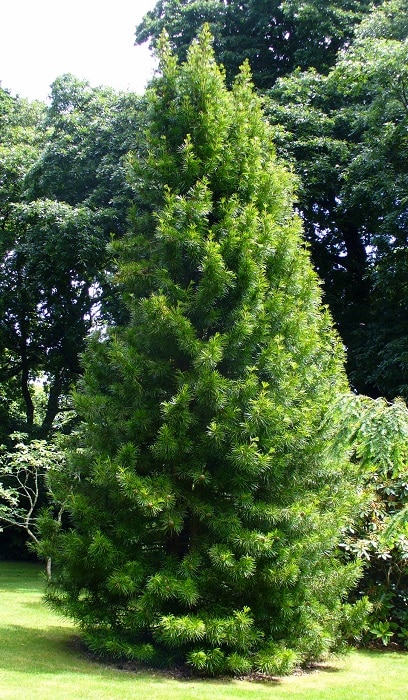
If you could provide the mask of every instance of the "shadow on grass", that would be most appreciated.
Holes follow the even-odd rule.
[[[0,676],[4,670],[6,677],[8,673],[23,674],[29,677],[62,677],[67,676],[95,678],[104,677],[116,683],[128,682],[131,674],[136,681],[160,684],[166,682],[167,678],[159,673],[152,673],[142,669],[138,672],[128,672],[124,669],[93,661],[81,653],[82,646],[77,636],[73,630],[60,628],[56,629],[48,628],[38,629],[13,625],[0,628]]]
[[[59,627],[53,628],[52,627],[39,629],[10,624],[0,627],[0,668],[17,670],[32,673],[34,667],[37,672],[52,673],[58,672],[59,668],[66,669],[67,665],[75,665],[76,660],[71,651],[75,637],[75,633],[72,629]]]
[[[119,680],[133,676],[137,679],[157,683],[165,683],[170,680],[186,683],[197,682],[227,686],[237,680],[245,680],[257,684],[278,686],[281,682],[280,678],[256,674],[239,678],[226,677],[216,678],[204,677],[194,674],[187,667],[163,668],[154,668],[131,662],[117,660],[96,656],[88,651],[82,640],[72,628],[50,627],[39,629],[11,624],[0,627],[0,670],[26,674],[51,675],[55,676],[73,673],[87,675],[112,674]]]
[[[77,637],[74,643],[77,649],[78,654],[87,659],[96,667],[110,669],[113,671],[123,671],[132,674],[140,675],[144,674],[145,677],[159,679],[163,681],[173,680],[187,683],[192,682],[202,682],[208,684],[213,683],[219,685],[223,685],[227,687],[237,680],[249,681],[255,684],[274,685],[279,685],[282,679],[275,676],[268,676],[264,674],[253,674],[241,677],[237,676],[222,676],[214,677],[201,675],[185,665],[170,667],[152,667],[132,661],[103,657],[93,654],[86,646],[80,637]]]

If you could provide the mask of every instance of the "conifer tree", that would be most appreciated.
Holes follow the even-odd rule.
[[[148,124],[145,153],[133,155],[128,162],[136,196],[129,235],[117,245],[118,276],[131,321],[124,327],[114,327],[91,339],[84,358],[85,376],[76,404],[84,422],[80,444],[71,456],[67,472],[53,475],[53,492],[65,499],[68,492],[72,526],[64,532],[48,527],[42,547],[59,563],[60,573],[50,584],[47,600],[80,623],[91,649],[144,662],[162,664],[187,663],[204,674],[289,671],[295,664],[318,658],[356,630],[365,604],[352,608],[343,601],[359,574],[357,565],[341,563],[336,549],[344,523],[349,522],[356,500],[355,476],[341,448],[329,450],[336,427],[323,421],[338,394],[347,391],[342,351],[327,311],[323,307],[318,283],[302,239],[301,225],[293,210],[294,177],[275,156],[271,134],[252,86],[248,68],[245,64],[230,91],[215,61],[207,28],[191,46],[186,63],[179,65],[163,37],[160,49],[162,75],[154,80],[147,94]]]

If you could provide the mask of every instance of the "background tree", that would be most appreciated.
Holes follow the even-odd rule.
[[[405,216],[407,190],[406,159],[406,28],[403,21],[408,9],[406,0],[385,3],[362,22],[354,42],[340,55],[337,63],[327,77],[314,72],[296,73],[278,81],[269,93],[268,116],[275,127],[279,153],[292,159],[301,178],[298,205],[305,223],[306,236],[311,243],[314,263],[325,282],[326,297],[348,350],[348,373],[357,390],[375,397],[381,393],[390,398],[407,394],[404,341],[406,335],[405,290],[406,225]]]
[[[11,226],[10,221],[13,210],[13,204],[21,200],[24,190],[24,177],[37,158],[44,144],[44,134],[40,127],[44,116],[45,106],[40,103],[32,103],[12,97],[8,92],[0,88],[0,128],[1,132],[0,155],[0,209],[1,253],[6,250],[11,238]],[[13,359],[0,329],[0,444],[15,427],[14,420],[20,412],[23,402],[17,376],[13,370]],[[1,316],[6,312],[2,303],[4,291],[3,286],[0,301]]]
[[[336,551],[340,533],[357,505],[353,469],[342,449],[328,456],[335,423],[322,429],[322,420],[339,392],[347,391],[341,348],[326,310],[322,309],[318,283],[302,241],[300,221],[292,211],[293,177],[276,157],[268,127],[245,66],[229,92],[214,57],[207,29],[189,50],[187,62],[179,67],[165,40],[161,47],[162,74],[147,94],[148,126],[146,148],[131,159],[136,206],[129,235],[117,246],[119,277],[131,317],[128,324],[91,339],[84,360],[86,372],[76,406],[85,420],[78,450],[71,455],[68,471],[51,475],[51,487],[61,501],[67,496],[67,483],[73,489],[68,501],[72,528],[52,539],[61,572],[48,590],[48,602],[78,620],[92,649],[152,663],[186,662],[203,673],[286,672],[296,663],[316,658],[358,630],[367,607],[364,602],[352,607],[342,601],[359,576],[359,566],[341,563]]]
[[[225,67],[229,81],[233,80],[243,62],[249,60],[255,85],[262,90],[272,87],[277,77],[285,75],[297,68],[304,70],[313,67],[325,74],[334,63],[339,49],[347,45],[353,35],[355,26],[369,10],[373,4],[365,0],[310,0],[303,2],[296,0],[275,1],[267,0],[227,0],[160,0],[152,11],[147,13],[136,30],[136,42],[140,44],[149,40],[152,48],[156,46],[163,29],[168,32],[172,48],[181,60],[185,59],[188,46],[205,22],[209,24],[215,40],[214,46],[217,58]]]
[[[117,95],[112,90],[95,88],[70,76],[62,76],[52,85],[51,104],[36,132],[42,134],[42,148],[31,154],[31,160],[21,153],[25,169],[20,175],[19,189],[8,187],[7,212],[4,207],[0,270],[2,293],[0,304],[0,335],[3,357],[0,377],[4,387],[20,385],[19,398],[26,420],[13,427],[46,438],[62,405],[61,400],[69,391],[80,373],[78,355],[82,351],[87,333],[102,313],[102,303],[107,313],[120,313],[110,296],[107,244],[111,238],[123,236],[130,194],[125,173],[124,155],[137,138],[140,100],[134,95]],[[48,406],[40,421],[34,414],[31,383],[41,375],[48,391]],[[14,160],[9,168],[11,183],[18,179],[19,163]],[[9,158],[15,150],[14,145],[7,150]]]

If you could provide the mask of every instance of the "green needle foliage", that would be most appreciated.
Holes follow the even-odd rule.
[[[135,196],[131,233],[117,247],[119,279],[130,314],[130,323],[92,338],[84,359],[85,377],[76,405],[84,420],[80,443],[71,457],[67,472],[53,475],[52,492],[69,501],[72,528],[54,535],[48,544],[62,571],[49,587],[48,601],[81,624],[91,649],[144,662],[165,664],[188,663],[200,673],[289,672],[294,664],[320,657],[358,629],[366,603],[353,608],[343,601],[359,574],[358,565],[341,563],[336,553],[342,527],[349,521],[356,506],[355,478],[341,446],[334,457],[328,449],[334,434],[333,425],[321,427],[336,395],[347,390],[341,348],[326,310],[322,307],[319,286],[302,239],[301,225],[293,210],[294,177],[276,158],[268,126],[245,64],[230,91],[215,61],[207,28],[190,48],[187,61],[179,66],[163,37],[160,50],[162,74],[147,92],[148,126],[145,151],[128,160]]]

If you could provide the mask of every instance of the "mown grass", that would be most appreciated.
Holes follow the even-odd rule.
[[[89,660],[81,651],[77,642],[78,634],[71,622],[58,617],[44,606],[41,599],[43,584],[40,568],[34,564],[0,562],[0,698],[19,700],[54,699],[69,700],[80,699],[117,700],[133,698],[140,700],[229,700],[234,699],[259,700],[407,700],[408,654],[393,652],[353,652],[345,658],[335,660],[310,673],[266,682],[255,682],[235,680],[184,680],[160,673],[145,670],[136,672],[122,670]]]

